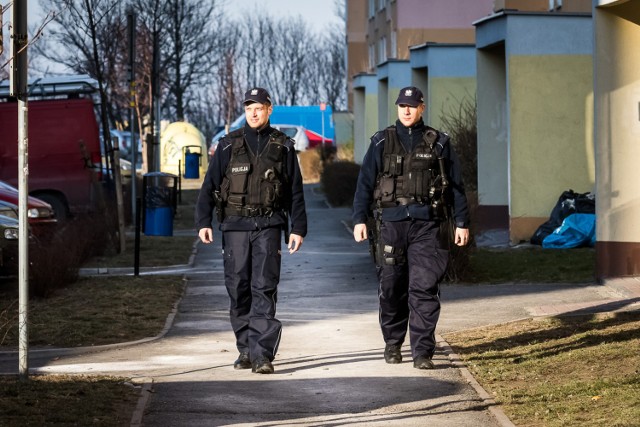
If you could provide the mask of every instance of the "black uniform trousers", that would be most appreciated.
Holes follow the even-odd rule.
[[[226,289],[230,298],[230,319],[239,352],[248,352],[252,362],[263,357],[273,362],[279,344],[282,326],[280,321],[276,319],[277,286],[280,278],[281,256],[281,227],[271,227],[253,231],[223,231],[223,252]]]
[[[435,329],[440,313],[439,284],[446,270],[448,259],[448,251],[440,248],[438,237],[439,231],[439,223],[431,221],[407,219],[402,221],[383,221],[381,225],[381,241],[387,247],[386,261],[377,267],[379,283],[379,319],[383,337],[387,345],[403,345],[408,325],[413,358],[420,356],[432,356],[435,350]]]

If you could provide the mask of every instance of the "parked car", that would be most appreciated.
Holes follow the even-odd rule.
[[[130,131],[123,131],[115,129],[110,129],[110,132],[112,139],[118,138],[118,143],[120,154],[121,159],[131,160],[133,154],[131,149],[132,143],[131,139],[132,139]],[[141,141],[138,137],[138,135],[134,135],[136,136],[138,148],[137,149],[137,162],[141,162],[142,156],[142,146]]]
[[[88,95],[97,89],[97,82],[87,76],[47,77],[30,82],[30,96],[37,99],[29,100],[29,194],[50,204],[61,218],[70,214],[89,212],[95,209],[98,195],[92,178],[100,162],[100,136],[92,99]],[[0,180],[18,186],[17,156],[18,109],[15,100],[7,95],[9,84],[7,80],[0,82]]]
[[[312,148],[308,135],[309,131],[302,126],[286,124],[271,124],[272,127],[281,131],[291,138],[295,141],[295,148],[297,152],[303,151]],[[213,138],[209,148],[209,157],[211,158],[215,152],[219,141],[226,133],[223,129]],[[244,116],[241,116],[239,120],[234,121],[230,127],[230,132],[244,125]]]
[[[0,270],[4,273],[13,272],[17,269],[18,261],[18,248],[19,226],[18,220],[0,214]]]
[[[31,231],[36,236],[41,236],[51,231],[57,223],[57,220],[51,205],[35,197],[29,196],[27,200],[27,215]],[[17,207],[19,204],[19,193],[18,189],[0,180],[0,201],[7,202]]]
[[[279,124],[272,124],[272,127],[279,130],[284,133],[295,141],[295,150],[298,152],[306,150],[310,147],[310,142],[306,132],[306,129],[302,126],[297,125]]]
[[[12,203],[2,200],[0,200],[0,215],[1,215],[18,220],[18,206]]]
[[[224,127],[218,132],[214,135],[209,146],[208,153],[210,159],[215,152],[220,139],[228,133],[237,129],[245,125],[246,119],[244,114],[240,116],[230,124],[228,132],[226,130]]]

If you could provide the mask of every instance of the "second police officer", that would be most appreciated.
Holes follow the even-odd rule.
[[[202,243],[213,242],[212,223],[214,208],[217,212],[222,237],[225,283],[230,300],[230,319],[239,355],[234,364],[235,369],[252,369],[254,373],[269,374],[274,372],[272,362],[278,349],[282,326],[276,316],[277,287],[280,279],[281,257],[281,236],[284,228],[290,254],[299,250],[307,231],[307,221],[301,175],[293,141],[281,132],[270,126],[269,118],[273,110],[270,94],[264,88],[252,88],[245,93],[244,102],[246,125],[222,138],[214,154],[199,194],[196,209],[196,225]],[[290,236],[288,232],[290,220],[291,226]]]
[[[396,102],[398,118],[395,124],[373,135],[359,174],[353,209],[354,239],[359,242],[368,238],[367,220],[373,208],[377,218],[376,261],[379,286],[379,321],[385,345],[384,356],[386,363],[402,363],[401,349],[408,328],[414,368],[422,369],[434,369],[432,359],[435,349],[435,330],[440,311],[439,286],[448,264],[448,252],[439,246],[439,223],[446,219],[447,205],[452,205],[455,228],[454,243],[460,246],[467,245],[469,238],[469,217],[459,161],[447,135],[424,124],[422,117],[425,107],[422,92],[416,86],[401,89]]]

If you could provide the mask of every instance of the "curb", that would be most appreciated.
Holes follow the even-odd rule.
[[[491,415],[494,417],[501,427],[516,427],[515,425],[506,415],[490,394],[481,386],[473,376],[464,363],[445,340],[440,335],[436,334],[436,338],[439,345],[447,355],[454,368],[458,369],[461,375],[476,392],[481,400],[486,406]]]
[[[141,383],[142,385],[140,396],[131,418],[130,425],[132,427],[137,427],[142,426],[142,421],[146,407],[150,397],[150,394],[153,393],[153,378],[144,378]]]
[[[31,349],[30,348],[29,353],[35,353],[44,354],[51,353],[63,355],[73,355],[91,353],[113,349],[133,346],[146,343],[157,340],[165,336],[169,331],[174,321],[178,311],[178,307],[183,297],[182,295],[175,303],[171,311],[168,315],[163,328],[160,333],[153,337],[144,338],[134,341],[87,347],[61,348]],[[4,356],[17,354],[18,351],[0,351],[0,356]],[[186,277],[183,275],[182,280],[186,282]]]

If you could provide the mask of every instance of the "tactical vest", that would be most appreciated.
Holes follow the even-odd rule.
[[[444,215],[444,195],[448,186],[442,149],[438,153],[436,149],[438,134],[435,130],[428,128],[424,132],[422,140],[411,153],[407,153],[404,147],[399,140],[395,126],[389,126],[385,131],[383,167],[378,175],[373,197],[378,208],[387,208],[401,205],[422,204],[431,206],[434,219],[441,219]]]
[[[290,202],[290,196],[287,190],[286,158],[288,149],[284,144],[287,138],[285,134],[277,130],[272,132],[265,148],[261,153],[251,153],[244,138],[244,133],[242,129],[228,134],[231,141],[231,158],[221,185],[221,196],[225,216],[234,215],[247,217],[262,216],[270,216],[277,211],[285,210]]]

